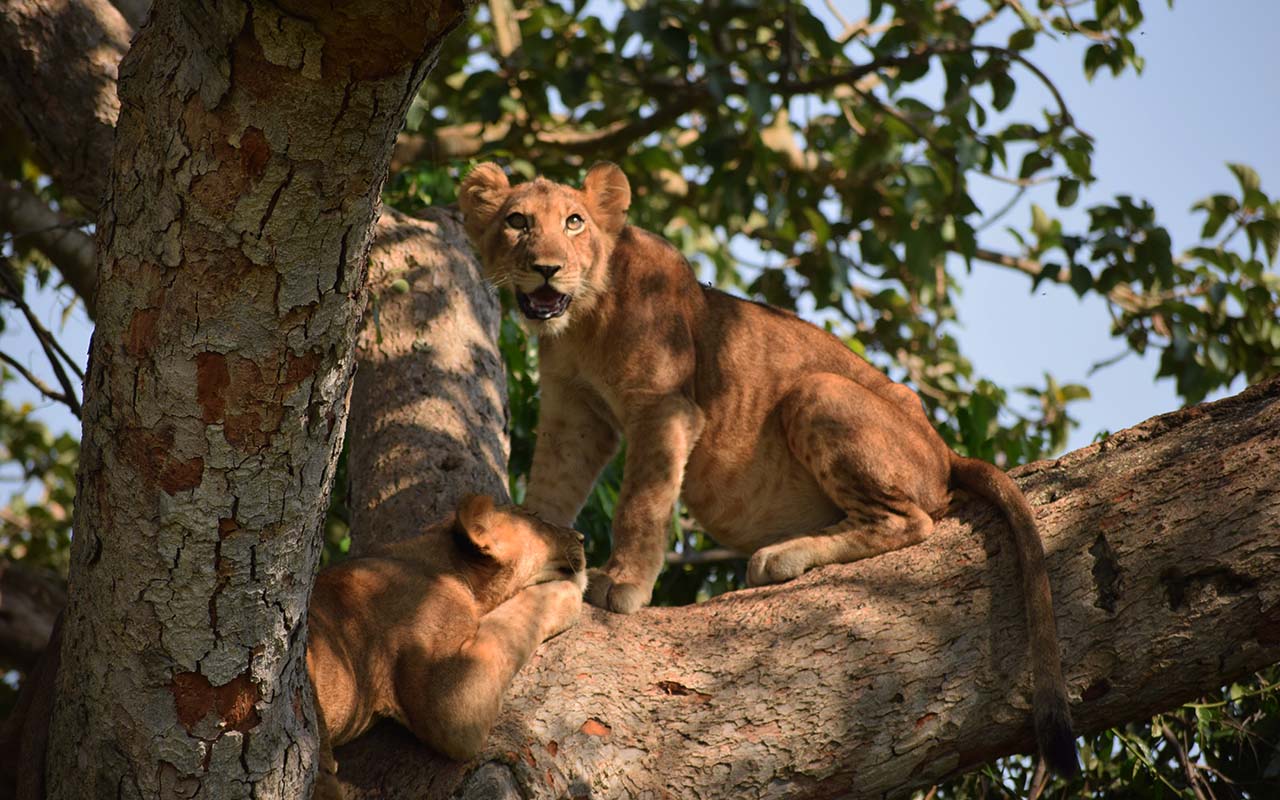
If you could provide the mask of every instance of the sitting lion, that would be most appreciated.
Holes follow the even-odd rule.
[[[542,410],[525,506],[549,522],[572,525],[599,472],[626,436],[624,478],[613,522],[613,552],[603,569],[590,572],[588,602],[626,614],[648,603],[664,558],[671,516],[678,496],[716,541],[750,554],[747,579],[754,585],[791,580],[814,566],[859,560],[923,541],[947,507],[952,486],[972,490],[1002,508],[1011,523],[1022,569],[1034,664],[1036,720],[1041,750],[1059,771],[1074,772],[1076,762],[1043,551],[1028,504],[1012,480],[990,464],[953,454],[932,427],[915,392],[884,376],[835,337],[784,311],[703,287],[675,246],[625,222],[631,186],[618,166],[598,163],[587,173],[582,190],[540,179],[512,187],[501,168],[491,163],[477,166],[462,183],[459,198],[467,231],[493,284],[512,287],[520,309],[539,338]]]
[[[380,717],[391,717],[406,726],[426,745],[451,758],[465,761],[479,752],[501,708],[503,697],[517,671],[526,663],[539,643],[574,625],[581,608],[585,561],[580,533],[543,522],[513,507],[496,507],[488,496],[472,496],[462,502],[455,517],[417,536],[320,572],[308,608],[307,670],[312,683],[321,737],[321,769],[313,797],[341,798],[332,750],[367,731]],[[33,800],[44,797],[45,752],[61,638],[60,621],[38,666],[24,684],[13,715],[0,726],[0,795]]]

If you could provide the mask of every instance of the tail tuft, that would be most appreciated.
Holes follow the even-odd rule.
[[[1041,758],[1045,760],[1052,771],[1061,778],[1070,779],[1079,775],[1081,770],[1072,729],[1070,713],[1065,704],[1060,702],[1047,702],[1036,705],[1034,714],[1037,743]]]

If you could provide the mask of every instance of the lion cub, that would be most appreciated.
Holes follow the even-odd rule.
[[[747,579],[754,585],[789,580],[816,566],[859,560],[921,542],[947,508],[952,487],[971,490],[1002,508],[1012,527],[1022,571],[1035,679],[1036,726],[1041,750],[1060,772],[1077,768],[1043,551],[1030,508],[1014,482],[994,466],[954,454],[932,427],[915,392],[887,378],[836,338],[792,314],[704,287],[675,246],[626,222],[631,187],[619,167],[605,163],[590,168],[581,190],[539,179],[513,187],[499,166],[483,163],[469,174],[458,193],[466,227],[492,283],[512,286],[521,311],[540,340],[541,410],[526,506],[550,522],[572,525],[600,470],[626,436],[624,479],[613,522],[613,552],[604,569],[590,574],[589,603],[627,614],[648,603],[663,562],[672,510],[678,496],[717,541],[751,554]]]
[[[461,503],[455,517],[417,537],[391,545],[370,556],[352,559],[319,573],[309,605],[307,663],[320,724],[321,768],[312,797],[327,800],[341,797],[332,750],[365,732],[381,717],[392,717],[409,728],[422,742],[452,759],[467,760],[479,752],[500,710],[506,689],[539,643],[572,626],[579,616],[586,579],[582,535],[570,529],[546,523],[515,507],[496,507],[488,496],[470,496]],[[53,702],[54,676],[60,664],[61,617],[39,664],[23,687],[13,714],[0,725],[0,795],[35,799],[44,797],[45,750]]]
[[[335,796],[333,748],[356,738],[383,716],[398,720],[428,746],[453,759],[466,760],[479,753],[502,706],[503,697],[516,672],[527,662],[538,644],[575,624],[581,608],[585,562],[581,533],[541,521],[515,507],[496,507],[488,496],[471,496],[462,502],[455,517],[420,536],[382,548],[376,554],[347,561],[319,573],[310,603],[307,663],[321,725],[322,770],[315,797]]]

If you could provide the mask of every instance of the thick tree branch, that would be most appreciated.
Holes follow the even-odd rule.
[[[0,180],[0,231],[9,233],[14,244],[31,244],[42,252],[58,269],[64,280],[83,301],[91,318],[97,278],[95,245],[91,236],[79,230],[79,224],[46,206],[39,198],[22,188]]]
[[[116,92],[117,67],[129,47],[130,27],[118,10],[107,0],[28,0],[0,4],[0,113],[25,134],[61,188],[91,211],[97,211],[106,183],[106,170],[111,161],[113,131],[120,107]]]
[[[496,345],[500,312],[497,296],[480,279],[480,269],[455,210],[429,209],[420,220],[385,208],[375,230],[376,240],[370,256],[370,301],[357,344],[357,366],[348,418],[349,495],[354,553],[421,533],[421,528],[451,513],[465,494],[482,491],[504,499],[507,493],[506,381],[503,363]]]
[[[51,633],[58,614],[66,602],[66,582],[52,573],[16,566],[0,559],[0,668],[28,671],[38,660]]]
[[[577,628],[549,643],[516,683],[484,757],[466,766],[433,758],[394,725],[385,725],[337,754],[354,797],[459,797],[672,796],[687,798],[878,796],[907,791],[1000,755],[1031,749],[1025,634],[1008,532],[993,508],[962,498],[927,543],[861,563],[825,568],[787,585],[736,592],[694,607],[646,610],[628,618],[590,611]],[[1280,659],[1280,494],[1274,464],[1280,452],[1280,378],[1232,398],[1156,418],[1069,455],[1014,471],[1036,509],[1045,540],[1078,731],[1093,731],[1179,704]]]

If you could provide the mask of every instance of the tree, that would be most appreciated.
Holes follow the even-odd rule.
[[[261,3],[207,10],[184,4],[158,4],[120,66],[120,108],[110,180],[98,220],[100,259],[95,303],[97,327],[86,391],[78,501],[47,775],[49,796],[303,796],[314,776],[317,742],[303,655],[306,601],[321,549],[320,527],[342,441],[356,327],[364,304],[368,246],[394,137],[442,39],[463,18],[461,6],[387,4],[354,13],[298,2],[285,10]],[[290,112],[301,102],[312,112],[301,119]]]
[[[1062,103],[1043,126],[990,124],[1022,79],[1041,80],[1028,48],[1047,26],[1088,40],[1086,68],[1139,64],[1131,36],[1142,16],[1137,2],[1096,2],[1091,20],[1074,6],[1049,2],[1037,13],[1011,2],[972,17],[946,2],[900,2],[832,34],[805,7],[788,5],[782,14],[747,5],[695,4],[636,5],[612,26],[578,7],[536,6],[518,14],[505,2],[486,7],[493,24],[445,42],[435,79],[409,108],[411,134],[397,143],[400,168],[387,195],[410,212],[448,199],[458,156],[508,157],[514,169],[572,179],[591,157],[619,159],[637,183],[636,219],[710,261],[720,282],[787,306],[809,298],[836,330],[922,390],[956,445],[972,454],[1024,461],[1059,448],[1069,422],[1066,403],[1084,389],[1049,384],[1033,391],[1041,410],[1010,417],[1006,390],[975,378],[950,333],[948,252],[1105,294],[1116,310],[1118,331],[1134,349],[1159,346],[1188,401],[1241,372],[1254,380],[1276,372],[1275,282],[1257,254],[1274,255],[1276,209],[1251,171],[1239,166],[1240,196],[1208,199],[1205,237],[1226,231],[1249,240],[1243,253],[1214,241],[1177,256],[1149,206],[1126,198],[1099,209],[1088,232],[1067,233],[1043,211],[1034,217],[1022,253],[1000,253],[979,245],[974,233],[985,220],[967,197],[967,175],[1021,159],[1016,183],[1055,175],[1064,204],[1089,175],[1089,145]],[[429,518],[469,485],[502,488],[501,375],[495,366],[493,299],[474,285],[474,267],[445,215],[423,211],[431,219],[387,218],[370,267],[370,300],[351,411],[350,493],[330,521],[337,538],[346,521],[354,525],[353,547],[402,531],[407,509]],[[52,146],[68,125],[53,110],[100,121],[74,142],[89,148],[111,134],[111,56],[84,61],[85,42],[111,42],[104,52],[124,53],[118,18],[106,4],[81,1],[51,17],[90,32],[61,40],[66,61],[86,68],[71,82],[50,66],[56,47],[29,37],[37,3],[11,3],[0,18],[12,43],[3,53],[33,59],[21,69],[4,63],[9,87],[21,80],[69,103],[22,104],[23,130],[54,183],[9,186],[19,210],[70,213],[97,206],[66,150]],[[512,326],[504,326],[503,354],[512,370],[512,481],[517,495],[529,448],[536,363]],[[671,572],[662,590],[670,601],[733,584],[733,561]],[[276,271],[296,267],[300,276],[336,259],[320,228],[312,226],[300,261],[277,247]],[[601,557],[616,472],[602,485],[584,519],[595,557]],[[15,227],[73,284],[75,248],[35,238],[48,222]],[[309,207],[292,182],[252,211],[303,220]],[[372,195],[382,173],[363,137],[349,176]],[[931,107],[906,97],[906,88],[940,70],[948,82],[942,101]],[[304,104],[317,120],[343,119],[359,92],[343,100],[329,91]],[[315,368],[337,377],[330,398],[340,398],[344,335]],[[80,290],[99,315],[101,340],[131,329],[102,317],[111,288],[104,282],[101,301]],[[985,44],[980,33],[1013,16],[1023,23],[1008,44]],[[266,560],[259,564],[310,574],[307,552]],[[232,146],[243,170],[255,168],[253,138],[229,137]],[[764,270],[738,270],[730,255],[756,257],[753,248],[766,252]],[[200,575],[185,602],[206,608],[210,575]],[[178,342],[182,315],[174,310],[155,333]],[[349,296],[337,327],[349,332],[361,300]],[[298,509],[323,506],[323,487],[298,494]],[[361,56],[396,51],[395,37],[368,42]],[[555,64],[557,95],[530,67]],[[351,765],[386,765],[389,755],[367,751]],[[331,430],[311,444],[329,459],[336,435]],[[503,780],[507,768],[485,766],[472,780]],[[675,682],[671,696],[700,698],[697,685]],[[266,171],[289,159],[271,141]],[[234,595],[241,573],[214,592],[218,599]],[[270,701],[254,705],[259,724],[269,724]],[[388,146],[395,127],[387,112],[380,143]],[[443,787],[461,776],[443,769],[432,780]],[[300,511],[286,521],[299,533],[309,525]],[[802,115],[798,99],[809,97],[821,111]],[[141,34],[178,21],[161,16]],[[432,424],[440,409],[454,417],[447,425]],[[340,401],[334,404],[333,428],[342,430]],[[364,262],[353,248],[351,281]],[[329,202],[347,198],[332,182]],[[603,62],[616,68],[608,79],[595,66]],[[476,68],[487,52],[497,68]],[[292,614],[305,590],[294,586]]]

